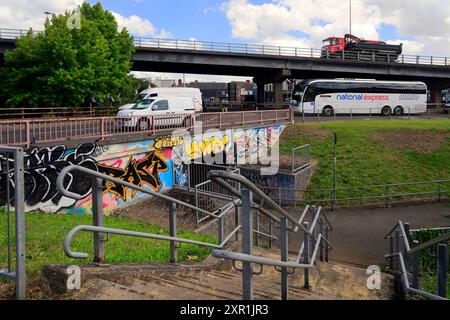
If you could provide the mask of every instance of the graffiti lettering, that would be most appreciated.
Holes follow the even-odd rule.
[[[167,163],[162,158],[158,156],[156,152],[153,151],[146,154],[145,159],[137,161],[136,159],[131,158],[125,168],[117,168],[99,164],[98,166],[99,172],[142,187],[146,185],[153,189],[155,191],[159,191],[163,186],[159,177],[160,173],[165,172],[169,170]],[[104,193],[113,193],[126,202],[127,198],[128,188],[125,186],[116,184],[112,182],[107,182],[105,186]],[[134,198],[137,192],[136,190],[131,190],[131,198]]]
[[[25,201],[27,206],[33,209],[40,209],[45,208],[49,205],[58,209],[72,206],[76,200],[67,199],[61,201],[63,197],[56,188],[56,180],[61,170],[65,167],[71,165],[78,165],[93,170],[97,170],[97,165],[95,160],[91,156],[97,147],[92,143],[85,143],[73,149],[68,149],[64,146],[49,147],[43,148],[36,148],[25,154],[24,159],[26,169],[24,173],[25,185]],[[67,176],[64,182],[67,189],[84,197],[90,194],[91,190],[90,180],[84,174],[75,172]],[[5,181],[9,178],[12,197],[11,202],[14,198],[13,179],[13,159],[0,158],[1,173],[0,180],[0,205],[6,204],[6,185]],[[10,170],[6,173],[6,161],[10,162]]]
[[[184,140],[184,136],[171,137],[173,136],[164,136],[162,137],[156,138],[154,145],[154,148],[157,149],[168,148],[172,148],[177,146],[183,144]]]

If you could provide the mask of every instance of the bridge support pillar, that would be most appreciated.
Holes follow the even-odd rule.
[[[283,82],[276,82],[273,84],[274,92],[274,102],[277,107],[282,106],[284,102],[283,89]]]
[[[257,88],[257,99],[256,99],[258,104],[264,104],[265,102],[265,93],[264,89],[265,85],[265,82],[260,80],[254,79],[255,84],[256,82]]]

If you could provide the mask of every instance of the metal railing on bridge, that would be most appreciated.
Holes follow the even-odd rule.
[[[68,232],[64,241],[64,251],[68,257],[82,259],[88,258],[88,254],[83,252],[72,252],[71,243],[75,234],[82,231],[94,233],[94,261],[98,263],[105,263],[104,237],[111,234],[116,235],[155,239],[170,242],[170,262],[177,263],[177,247],[181,242],[216,249],[211,254],[216,257],[231,260],[235,269],[242,272],[243,294],[243,300],[251,300],[253,296],[252,279],[254,275],[253,264],[272,266],[281,273],[281,299],[288,299],[288,293],[289,285],[288,281],[289,269],[303,269],[305,274],[304,280],[305,288],[309,288],[309,269],[315,266],[317,256],[323,261],[328,261],[328,251],[332,247],[329,242],[329,233],[332,227],[321,208],[307,206],[297,220],[275,203],[246,178],[234,173],[223,171],[210,171],[209,178],[214,182],[234,195],[239,200],[233,203],[236,208],[233,230],[225,237],[224,228],[219,222],[224,219],[223,215],[218,216],[212,213],[171,197],[135,185],[89,169],[74,165],[63,169],[57,179],[58,190],[65,196],[74,199],[79,199],[83,196],[68,191],[64,184],[64,179],[74,171],[82,172],[91,178],[92,188],[92,194],[93,226],[79,225]],[[169,235],[153,234],[103,227],[102,182],[107,181],[165,200],[169,203]],[[175,205],[199,211],[218,221],[218,244],[208,243],[177,237],[176,222],[177,217]],[[270,242],[275,239],[279,239],[281,251],[281,260],[265,259],[252,255],[253,239],[255,233],[258,246],[260,237],[268,238]],[[289,261],[288,252],[288,233],[294,233],[303,232],[302,245],[296,261]],[[222,250],[233,239],[238,240],[241,232],[242,253]],[[268,233],[262,232],[266,230],[259,219],[259,214],[264,215],[269,221]],[[278,238],[273,234],[273,224],[278,224],[280,228]],[[228,182],[233,181],[242,186],[242,192]],[[242,261],[242,270],[236,265],[236,261]],[[254,211],[259,212],[254,216]]]
[[[192,130],[197,129],[224,129],[247,126],[268,125],[281,123],[293,123],[293,113],[289,109],[273,110],[207,113],[171,114],[144,116],[119,117],[115,116],[103,117],[32,119],[0,120],[0,145],[19,146],[24,146],[28,147],[32,144],[58,142],[81,139],[90,139],[103,140],[109,137],[126,136],[133,134],[139,134],[152,135],[169,132],[179,129]]]
[[[358,52],[346,51],[341,54],[335,54],[323,53],[322,49],[290,47],[267,45],[253,44],[231,43],[205,41],[170,39],[138,37],[134,37],[134,42],[135,46],[143,48],[151,48],[171,50],[186,50],[200,52],[216,52],[220,53],[258,55],[307,58],[337,60],[360,61],[384,63],[397,63],[408,64],[425,65],[450,66],[450,58],[446,57],[439,57],[423,55],[409,55],[391,56],[388,54],[381,54],[363,55]],[[0,39],[17,39],[27,34],[28,30],[12,29],[0,29]],[[39,31],[33,31],[33,35],[39,33]]]

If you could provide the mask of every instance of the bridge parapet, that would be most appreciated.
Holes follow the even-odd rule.
[[[217,129],[221,130],[242,127],[260,126],[292,123],[294,119],[293,113],[289,109],[230,112],[224,112],[185,114],[174,114],[147,116],[119,117],[114,116],[98,117],[59,118],[43,119],[20,119],[0,121],[0,145],[28,147],[33,144],[40,144],[89,139],[100,140],[116,137],[128,137],[133,135],[137,138],[167,134],[176,130],[184,130],[188,131],[210,129]]]
[[[134,37],[134,45],[139,48],[148,48],[183,51],[209,52],[252,55],[290,57],[341,60],[353,60],[367,62],[379,62],[400,64],[432,65],[441,66],[450,66],[450,57],[444,57],[425,55],[401,55],[396,59],[388,54],[384,54],[362,55],[358,52],[348,51],[342,53],[342,56],[331,55],[323,52],[322,49],[291,47],[242,43],[231,43],[191,40],[170,39],[139,37]],[[0,39],[10,40],[14,40],[26,35],[30,30],[12,29],[8,29],[0,28]],[[34,35],[41,31],[32,31]]]

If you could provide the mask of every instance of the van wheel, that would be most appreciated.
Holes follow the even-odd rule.
[[[334,110],[332,106],[328,106],[324,107],[324,108],[322,112],[322,115],[325,116],[329,117],[334,115]]]
[[[391,113],[391,108],[390,106],[386,106],[382,108],[381,115],[385,116],[389,116]]]
[[[150,119],[144,118],[140,118],[137,125],[137,130],[140,131],[148,131],[151,127]]]
[[[397,116],[402,116],[404,114],[404,110],[402,106],[397,106],[394,110],[394,115]]]

